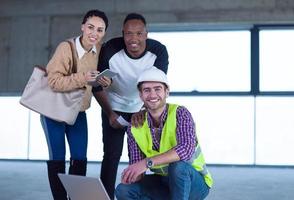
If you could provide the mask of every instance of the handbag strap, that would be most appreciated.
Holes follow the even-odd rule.
[[[75,48],[73,47],[73,43],[72,42],[68,40],[67,42],[69,43],[71,49],[72,55],[73,64],[72,67],[72,73],[76,73],[77,71],[77,62],[75,54],[74,56]]]
[[[77,71],[77,63],[76,56],[74,54],[75,50],[74,52],[75,47],[74,49],[73,44],[71,41],[67,40],[67,41],[69,44],[71,49],[72,55],[73,64],[72,67],[72,73],[76,73]],[[46,76],[47,76],[46,67],[41,65],[36,65],[33,67],[36,67],[45,72],[46,72],[45,75]]]

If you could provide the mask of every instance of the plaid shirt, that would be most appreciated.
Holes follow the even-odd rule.
[[[176,133],[177,144],[174,149],[180,158],[180,160],[185,160],[185,161],[189,160],[195,151],[195,147],[197,143],[197,139],[195,131],[195,124],[192,117],[191,113],[183,106],[178,106],[176,116],[177,120]],[[128,147],[130,159],[130,164],[135,163],[145,158],[145,155],[141,151],[138,146],[131,132],[131,127],[128,127],[127,133],[128,137]],[[147,116],[148,124],[151,130],[152,137],[153,143],[153,149],[158,151],[161,142],[156,140],[155,133],[155,129],[159,129],[154,127],[152,121],[152,117],[148,112]],[[167,118],[167,114],[168,104],[161,115],[159,130],[160,137],[161,137],[161,133],[165,122]]]

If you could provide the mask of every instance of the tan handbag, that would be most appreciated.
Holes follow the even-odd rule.
[[[80,111],[83,102],[83,98],[85,93],[85,89],[79,89],[68,92],[54,92],[49,86],[45,67],[36,66],[24,90],[20,100],[20,104],[42,115],[60,122],[65,122],[70,125],[72,125],[75,123],[77,116]],[[74,53],[74,49],[70,41],[70,42],[73,59],[72,73],[76,73],[77,69]]]

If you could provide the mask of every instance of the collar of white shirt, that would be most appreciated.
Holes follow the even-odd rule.
[[[79,59],[81,59],[86,52],[87,54],[87,51],[83,48],[81,43],[80,40],[81,36],[80,36],[75,39],[75,43]],[[97,53],[96,46],[93,46],[91,50],[89,50],[95,53]]]

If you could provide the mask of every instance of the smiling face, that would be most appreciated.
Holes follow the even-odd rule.
[[[126,48],[128,52],[131,56],[136,58],[141,56],[144,51],[145,51],[146,45],[147,33],[146,28],[144,24],[141,20],[135,19],[131,19],[133,20],[128,20],[125,24],[123,28],[123,35]]]
[[[89,51],[91,48],[102,40],[105,34],[105,30],[106,26],[105,23],[102,18],[95,16],[91,17],[89,17],[86,22],[87,23],[82,24],[81,28],[82,32],[82,38],[81,42],[83,46],[83,48],[87,51]]]
[[[159,82],[143,82],[140,87],[140,97],[144,103],[149,112],[154,113],[160,113],[164,110],[166,103],[166,98],[168,97],[169,93],[169,91],[167,87],[163,83]]]

